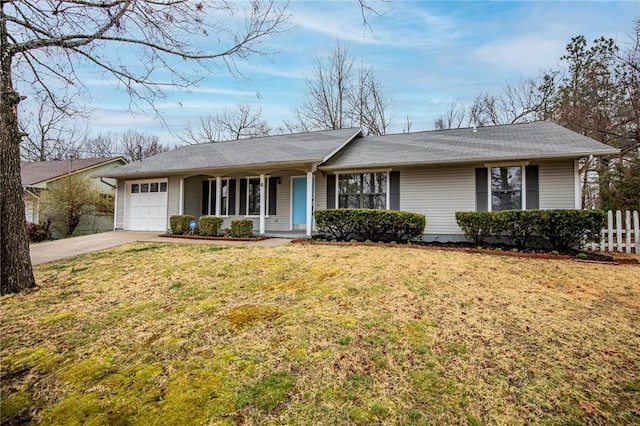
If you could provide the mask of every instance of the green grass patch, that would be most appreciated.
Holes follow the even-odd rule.
[[[241,392],[238,399],[238,407],[241,408],[248,406],[253,406],[261,410],[266,411],[272,410],[285,401],[292,390],[295,383],[295,377],[288,372],[284,371],[269,374],[251,385]]]
[[[640,292],[635,265],[610,267],[566,261],[526,260],[402,248],[305,246],[216,248],[202,245],[139,243],[35,267],[38,290],[1,298],[0,313],[3,323],[0,350],[0,413],[2,424],[178,424],[182,425],[299,424],[471,424],[637,424],[640,420],[640,345],[638,341]]]
[[[139,247],[134,247],[130,249],[125,250],[124,253],[138,253],[148,251],[157,250],[166,246],[167,245],[150,244],[146,244],[148,245],[143,245]]]

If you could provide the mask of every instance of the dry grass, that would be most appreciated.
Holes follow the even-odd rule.
[[[35,292],[1,298],[2,423],[85,424],[454,424],[638,424],[640,414],[640,268],[514,258],[398,248],[305,246],[257,248],[138,243],[35,268],[40,288]]]

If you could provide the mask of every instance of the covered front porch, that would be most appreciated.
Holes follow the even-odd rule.
[[[288,168],[265,170],[216,170],[206,171],[196,175],[180,178],[177,203],[178,207],[176,214],[188,214],[197,217],[205,215],[213,215],[224,219],[222,229],[229,228],[233,219],[249,219],[253,221],[254,233],[265,236],[280,236],[286,238],[311,237],[314,227],[313,214],[314,208],[325,208],[319,201],[324,199],[322,188],[326,187],[325,178],[316,171],[313,165],[303,168]]]

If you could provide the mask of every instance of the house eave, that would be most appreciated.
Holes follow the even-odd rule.
[[[322,159],[322,163],[324,163],[328,161],[341,151],[350,144],[353,140],[362,135],[362,129],[358,129],[354,134],[343,143],[327,155]]]
[[[598,156],[605,155],[614,155],[619,154],[620,150],[612,148],[613,149],[596,152],[591,151],[585,152],[567,153],[551,154],[532,156],[507,156],[485,157],[470,158],[449,160],[434,160],[424,161],[372,163],[366,164],[351,164],[331,166],[331,165],[317,167],[324,172],[330,172],[353,169],[355,168],[360,169],[387,167],[394,169],[408,167],[431,166],[436,166],[496,162],[524,161],[539,160],[563,160],[561,159],[573,160],[578,159],[592,155]]]
[[[124,157],[120,156],[121,157],[116,157],[107,161],[79,169],[75,169],[66,173],[47,179],[36,182],[32,182],[24,186],[35,187],[45,187],[49,183],[58,180],[62,178],[89,171],[92,169],[96,168],[116,162],[122,162],[124,166],[129,163],[127,161]],[[96,177],[94,174],[89,177]]]
[[[163,176],[184,176],[234,174],[241,173],[266,173],[281,169],[312,169],[314,164],[320,163],[323,159],[319,158],[317,159],[307,159],[303,161],[260,163],[199,168],[189,168],[169,170],[147,171],[126,173],[122,174],[118,173],[108,173],[117,171],[117,169],[96,174],[94,177],[104,177],[113,178],[121,180],[131,180],[153,178]]]

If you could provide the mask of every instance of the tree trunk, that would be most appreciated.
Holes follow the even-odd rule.
[[[80,221],[80,216],[73,214],[69,214],[67,218],[66,227],[66,235],[64,236],[70,237],[72,236]]]
[[[18,126],[17,111],[17,106],[20,101],[20,97],[13,88],[11,73],[11,54],[3,50],[0,59],[0,247],[0,295],[14,293],[35,287],[35,280],[33,275],[28,242],[25,227],[25,212],[20,172],[20,148],[21,134]],[[6,45],[7,41],[6,21],[0,18],[0,43]]]

